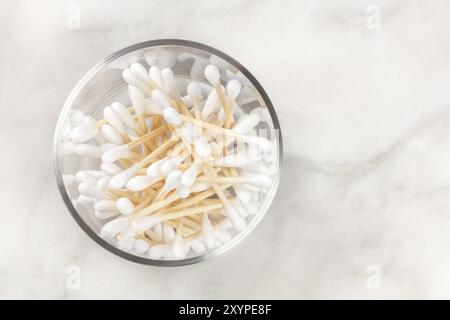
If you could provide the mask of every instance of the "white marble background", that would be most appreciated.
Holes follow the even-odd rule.
[[[0,0],[0,145],[2,152],[0,171],[0,298],[177,298],[186,299],[205,298],[450,298],[450,26],[448,1],[388,0],[325,1],[321,0],[287,1],[234,0],[230,1],[14,1]],[[57,190],[52,171],[51,148],[53,131],[60,108],[75,83],[94,64],[108,54],[133,43],[158,38],[184,38],[209,44],[231,55],[249,68],[265,87],[278,112],[284,137],[285,160],[279,193],[269,213],[252,235],[230,253],[213,261],[185,268],[165,269],[138,265],[118,258],[101,248],[84,234],[68,213]],[[81,285],[77,291],[67,286],[68,266],[80,267]],[[81,12],[80,29],[74,28],[73,13]]]

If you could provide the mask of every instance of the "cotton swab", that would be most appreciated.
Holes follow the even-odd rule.
[[[103,200],[96,202],[94,207],[95,211],[95,215],[100,219],[107,219],[116,216],[120,214],[116,207],[116,201],[110,200]]]
[[[122,75],[123,79],[130,85],[137,88],[146,93],[150,94],[152,90],[151,86],[135,76],[131,71],[129,68],[123,70]]]
[[[135,211],[135,207],[128,197],[122,197],[118,199],[117,199],[115,205],[116,203],[116,207],[119,212],[124,215],[128,215]]]
[[[160,68],[157,66],[151,66],[149,70],[149,75],[152,82],[156,84],[159,89],[165,88],[163,82]]]
[[[134,192],[136,192],[141,191],[146,189],[152,185],[156,182],[162,180],[159,178],[155,178],[151,176],[145,175],[139,175],[130,179],[126,184],[126,188]]]

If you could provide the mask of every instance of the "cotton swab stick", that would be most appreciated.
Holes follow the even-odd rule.
[[[227,84],[226,89],[228,96],[227,103],[227,107],[225,111],[224,127],[229,129],[231,125],[234,120],[233,115],[235,107],[236,102],[235,101],[240,92],[241,88],[242,87],[240,82],[235,79],[231,79]]]
[[[225,109],[226,107],[226,100],[220,84],[220,73],[217,67],[213,65],[208,65],[205,69],[204,71],[205,77],[214,87],[216,91],[223,108]]]
[[[149,215],[156,211],[169,205],[179,199],[181,197],[175,192],[163,200],[153,203],[149,206],[140,210],[135,212],[128,217],[131,219],[135,219]],[[200,192],[191,198],[184,201],[182,204],[174,206],[173,209],[179,209],[188,207],[192,206],[205,199],[215,194],[214,190],[208,190]],[[222,185],[218,187],[224,190],[232,185]]]
[[[222,203],[200,206],[184,209],[177,211],[173,211],[169,213],[160,215],[148,216],[142,218],[136,219],[131,222],[131,225],[136,232],[141,233],[152,227],[158,223],[169,220],[171,220],[194,214],[199,213],[206,211],[218,209],[223,207]]]

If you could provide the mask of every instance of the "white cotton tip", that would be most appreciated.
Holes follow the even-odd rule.
[[[139,254],[144,254],[149,248],[150,247],[148,242],[142,239],[136,239],[133,246],[134,251]]]
[[[163,161],[160,166],[160,173],[165,177],[169,176],[173,171],[177,169],[179,165],[183,160],[185,158],[178,157],[176,158],[168,158]]]
[[[96,217],[100,219],[106,219],[119,215],[119,212],[116,207],[116,202],[112,200],[101,200],[96,202],[94,206],[95,212]]]
[[[132,177],[126,184],[126,188],[134,192],[138,192],[148,188],[158,180],[151,176],[145,175],[137,175],[139,176]]]
[[[66,119],[66,121],[63,125],[61,133],[61,137],[64,142],[70,138],[70,132],[72,128],[70,121],[67,121]]]
[[[181,124],[181,120],[179,115],[177,111],[173,108],[171,107],[169,107],[164,109],[163,114],[164,119],[169,123],[175,126],[179,126]]]
[[[118,102],[115,102],[111,104],[111,108],[115,111],[125,125],[135,130],[139,127],[126,107],[122,104]]]
[[[152,229],[157,238],[157,241],[163,242],[163,223],[157,223]]]
[[[117,209],[120,213],[124,215],[128,215],[134,212],[135,208],[133,204],[129,198],[125,197],[120,197],[122,198],[117,199],[115,204]]]
[[[222,219],[220,223],[220,228],[223,230],[227,230],[233,228],[233,225],[229,219],[225,217],[225,218]]]
[[[100,150],[97,146],[88,144],[78,144],[76,147],[75,151],[77,155],[86,157],[97,158],[97,159],[101,158],[101,154]]]
[[[77,183],[80,183],[87,182],[93,185],[96,185],[98,178],[89,173],[87,170],[81,170],[75,173],[75,179]]]
[[[185,171],[181,177],[180,182],[183,186],[191,188],[195,183],[199,170],[199,166],[194,164]]]
[[[227,83],[226,88],[227,95],[228,95],[230,99],[234,101],[236,99],[240,92],[242,87],[241,83],[237,80],[236,79],[232,79]]]
[[[233,188],[238,199],[242,202],[246,203],[250,201],[251,199],[251,191],[250,191],[246,188],[244,186],[235,184],[234,186],[233,184]]]
[[[162,174],[161,169],[162,165],[166,162],[167,159],[164,158],[153,163],[148,167],[146,171],[147,175],[153,177],[153,178],[157,178],[161,177]]]
[[[85,196],[97,199],[107,199],[109,198],[103,191],[99,189],[94,185],[88,182],[83,182],[78,185],[78,191]]]
[[[112,148],[104,152],[101,158],[102,162],[105,163],[112,163],[120,159],[127,159],[131,157],[132,156],[132,152],[128,146],[127,145],[124,145],[113,148]]]
[[[134,246],[135,239],[132,237],[124,237],[118,240],[118,245],[119,249],[120,249],[127,252],[131,252]]]
[[[240,215],[232,205],[230,205],[225,207],[225,213],[226,211],[228,217],[233,225],[236,229],[236,230],[241,231],[246,227],[246,222],[244,218]]]
[[[106,151],[119,146],[119,145],[107,142],[102,144],[101,144],[99,148],[102,153],[106,152]]]
[[[154,81],[159,87],[160,88],[164,88],[164,86],[163,82],[160,68],[157,66],[151,66],[149,70],[149,75],[152,81]]]
[[[257,202],[253,200],[252,200],[245,203],[241,201],[240,203],[245,210],[249,215],[254,215],[258,214],[259,210],[258,207]]]
[[[152,229],[158,239],[162,241],[163,237],[162,231],[163,225],[162,223],[157,223],[159,224],[155,225]]]
[[[102,177],[106,175],[100,170],[84,170],[87,172],[97,178],[101,178]]]
[[[199,239],[195,239],[190,242],[190,246],[193,250],[194,252],[199,253],[203,253],[205,250],[205,244]]]
[[[77,144],[71,141],[66,141],[62,143],[61,144],[60,149],[61,153],[66,154],[70,154],[75,153],[75,152],[77,145]]]
[[[235,208],[238,212],[243,218],[247,218],[249,214],[248,214],[247,210],[243,207],[240,201],[238,201],[234,203],[234,206]]]
[[[230,241],[232,237],[231,236],[227,231],[223,230],[218,230],[214,232],[215,239],[221,244],[224,244]]]
[[[158,105],[161,110],[165,110],[167,108],[171,107],[171,106],[165,94],[159,89],[155,89],[154,91],[153,89],[151,96],[152,96],[152,100]]]
[[[192,82],[188,84],[187,89],[187,93],[191,99],[196,99],[197,101],[201,101],[203,98],[201,88],[197,82]]]
[[[149,99],[145,99],[144,102],[144,110],[146,114],[151,115],[162,115],[162,112],[160,108],[153,100]]]
[[[272,177],[266,175],[260,174],[247,174],[245,175],[246,181],[246,183],[258,188],[269,188],[272,184],[273,180]]]
[[[155,246],[151,246],[146,255],[151,259],[158,260],[162,258],[169,249],[170,251],[170,246],[168,245],[153,245]]]
[[[108,106],[103,110],[103,114],[106,121],[118,132],[122,135],[126,135],[126,132],[125,127],[121,119],[117,113],[112,107]]]
[[[91,183],[92,184],[96,184],[98,180],[98,178],[97,176],[92,174],[90,171],[86,170],[79,170],[75,175],[76,180],[78,183],[87,182]]]
[[[164,260],[174,260],[173,254],[172,251],[172,246],[169,246],[169,247],[164,254],[163,257]]]
[[[181,199],[185,199],[188,198],[191,192],[191,189],[188,187],[180,185],[178,185],[176,189],[176,190],[178,194]]]
[[[205,137],[200,137],[195,141],[194,145],[195,147],[195,151],[200,157],[205,158],[209,158],[211,154],[211,147]]]
[[[168,158],[170,159],[166,159],[160,164],[159,169],[160,175],[161,173],[163,177],[166,177],[175,170],[177,169],[178,165],[178,164],[174,159]]]
[[[74,175],[72,174],[62,174],[62,179],[65,186],[69,186],[73,184],[76,180]]]
[[[135,237],[136,235],[136,233],[133,228],[132,229],[130,225],[129,225],[119,233],[121,234],[121,235],[125,237]]]
[[[122,168],[118,166],[113,163],[102,163],[100,167],[102,172],[109,176],[113,176],[117,174],[122,171]]]
[[[237,122],[234,128],[233,129],[234,132],[241,134],[245,134],[256,127],[261,121],[261,116],[259,112],[252,112],[249,114],[247,114],[241,117]]]
[[[144,96],[141,90],[133,86],[129,85],[128,88],[131,103],[134,108],[135,113],[138,115],[142,115],[145,111],[145,107]]]
[[[145,83],[149,84],[151,80],[147,70],[146,69],[142,64],[138,63],[132,63],[129,68],[133,76],[137,78]]]
[[[82,119],[81,124],[83,126],[96,126],[97,121],[91,116],[89,115],[87,115]]]
[[[169,68],[164,68],[161,70],[161,74],[163,83],[163,87],[166,92],[170,95],[178,95],[177,87],[174,79],[174,75],[171,69]]]
[[[96,186],[101,190],[106,190],[108,188],[109,184],[110,177],[108,176],[106,176],[99,179],[98,180]]]
[[[98,135],[99,131],[95,126],[76,126],[78,127],[74,127],[71,131],[70,136],[71,141],[78,144],[78,143],[82,143],[87,141],[93,138],[97,135]]]
[[[127,217],[120,217],[106,223],[101,229],[100,234],[100,235],[105,238],[112,238],[124,230],[129,227],[129,221]]]
[[[172,254],[174,259],[177,260],[183,259],[185,258],[187,253],[186,250],[186,246],[185,242],[183,238],[178,238],[173,242],[172,247]]]
[[[198,137],[202,135],[202,129],[199,127],[195,126],[190,123],[186,122],[185,122],[181,125],[180,130],[180,132],[183,138],[187,140],[188,142],[193,143]]]
[[[216,112],[220,109],[220,101],[218,96],[216,90],[212,90],[209,94],[204,104],[202,111],[202,117],[206,119],[207,118],[213,113]]]
[[[210,188],[211,186],[211,184],[202,182],[197,182],[192,186],[191,191],[193,193],[195,193],[204,191]]]
[[[174,242],[176,238],[176,233],[174,228],[166,224],[162,224],[162,237],[164,241],[164,242],[169,244]]]
[[[78,200],[78,203],[88,208],[92,207],[94,204],[95,203],[95,199],[84,195],[85,194],[80,194],[77,200]]]
[[[109,184],[109,188],[113,190],[117,190],[122,188],[127,182],[129,180],[143,167],[138,163],[137,163],[132,166],[126,169],[115,175],[110,179]]]
[[[225,117],[225,112],[223,108],[220,108],[219,113],[217,115],[217,119],[220,121],[224,121]]]
[[[130,69],[126,69],[122,72],[122,76],[125,81],[130,85],[135,87],[143,91],[145,91],[149,89],[149,85],[137,77],[135,77],[132,73]]]
[[[181,97],[181,101],[187,106],[189,107],[187,108],[192,108],[193,106],[193,101],[189,95],[188,95]]]
[[[231,154],[221,158],[215,160],[215,165],[225,167],[242,167],[250,164],[253,162],[251,158],[247,155],[242,153],[238,153],[234,154]]]
[[[100,129],[104,138],[108,141],[115,144],[119,144],[119,145],[123,144],[123,139],[119,132],[110,125],[108,124],[104,124]]]
[[[220,73],[217,67],[213,65],[210,64],[205,68],[204,73],[205,77],[211,85],[216,86],[220,81]]]
[[[82,110],[76,109],[75,111],[74,109],[70,116],[70,121],[72,125],[72,126],[76,126],[80,125],[84,117],[84,113]]]
[[[251,150],[255,150],[263,152],[268,152],[272,150],[273,146],[272,142],[268,139],[264,137],[248,135],[243,135],[239,137],[239,141],[249,144],[249,146],[253,149]]]
[[[175,170],[168,175],[165,181],[164,189],[167,193],[168,192],[174,189],[179,185],[182,172],[179,170]]]
[[[214,248],[216,245],[216,241],[214,235],[214,230],[209,219],[208,218],[206,214],[205,213],[202,217],[202,229],[203,237],[206,247],[210,249]]]
[[[156,216],[147,216],[145,217],[139,218],[131,222],[131,227],[138,233],[143,233],[150,228],[151,228],[157,224],[157,223],[161,222],[160,217]]]
[[[178,54],[176,51],[168,49],[161,49],[158,59],[158,65],[162,68],[172,68],[175,64],[177,60]]]

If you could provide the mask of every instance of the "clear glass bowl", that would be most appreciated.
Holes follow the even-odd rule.
[[[81,228],[95,241],[104,248],[121,257],[142,264],[162,266],[176,266],[192,264],[212,258],[222,254],[232,248],[248,235],[263,218],[274,198],[279,182],[282,158],[282,138],[279,123],[273,105],[262,87],[249,71],[234,59],[220,51],[208,46],[190,41],[173,39],[163,39],[139,43],[115,52],[93,67],[78,83],[67,98],[59,117],[54,136],[53,157],[56,179],[60,192],[69,211]],[[215,64],[224,76],[230,75],[239,79],[243,86],[243,90],[249,90],[256,99],[252,101],[238,100],[241,109],[246,113],[259,106],[266,107],[270,115],[268,126],[270,138],[275,141],[276,151],[275,167],[272,186],[267,191],[257,214],[252,216],[244,230],[235,233],[230,241],[223,245],[199,255],[190,256],[182,260],[155,260],[123,251],[99,236],[99,232],[104,222],[98,219],[82,206],[75,206],[71,199],[78,198],[78,192],[75,187],[65,185],[62,174],[73,174],[81,169],[89,169],[92,163],[74,154],[67,155],[60,152],[60,146],[62,139],[63,125],[72,110],[81,109],[86,115],[90,115],[97,119],[103,118],[102,114],[103,108],[113,102],[118,101],[129,104],[127,84],[122,77],[122,70],[137,61],[147,67],[151,64],[156,64],[162,67],[171,66],[177,81],[193,79],[202,82],[207,83],[203,73],[204,67],[211,63]]]

